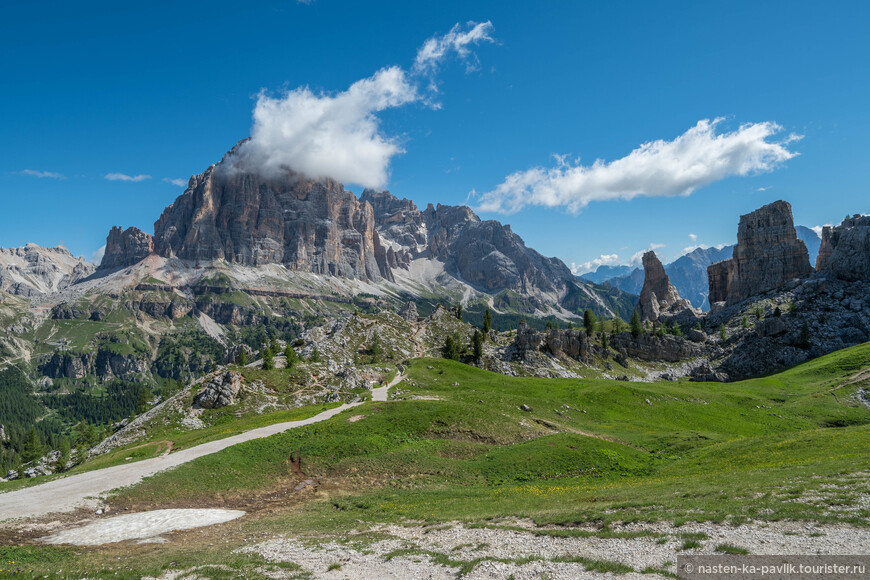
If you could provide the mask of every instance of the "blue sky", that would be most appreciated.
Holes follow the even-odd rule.
[[[734,243],[738,216],[779,198],[792,202],[797,223],[809,226],[838,222],[848,213],[870,213],[867,193],[870,78],[870,5],[864,2],[475,2],[382,2],[296,1],[100,3],[11,1],[0,4],[0,69],[4,90],[0,92],[0,246],[65,244],[74,253],[89,256],[103,244],[111,225],[136,226],[150,233],[162,209],[180,195],[189,176],[202,171],[253,130],[253,109],[270,104],[285,123],[296,119],[290,104],[339,97],[356,83],[389,69],[402,77],[398,102],[367,112],[376,139],[392,148],[375,150],[386,173],[386,188],[417,203],[470,204],[485,218],[506,222],[534,248],[579,266],[604,255],[621,264],[653,243],[667,262],[695,244]],[[488,21],[492,25],[462,53],[448,49],[427,67],[414,62],[427,39],[443,40],[452,28],[461,35]],[[335,170],[364,182],[378,179],[351,166]],[[263,140],[280,159],[284,143],[263,131]],[[642,144],[658,142],[650,155],[631,154]],[[698,134],[699,121],[722,119]]]

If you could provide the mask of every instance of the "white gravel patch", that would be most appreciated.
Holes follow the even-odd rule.
[[[222,523],[233,520],[245,515],[245,511],[218,509],[164,509],[153,511],[121,515],[96,521],[81,527],[61,531],[52,535],[41,538],[43,542],[51,544],[96,545],[132,540],[147,541],[157,543],[165,541],[160,535],[178,530],[184,530]]]
[[[469,561],[484,559],[465,578],[472,580],[502,579],[512,576],[518,580],[599,578],[613,576],[627,580],[660,578],[657,574],[640,574],[647,567],[675,572],[674,564],[679,554],[714,554],[719,545],[728,544],[746,549],[753,554],[867,554],[870,550],[870,529],[839,525],[821,525],[802,522],[750,522],[737,527],[725,524],[693,523],[678,527],[668,524],[634,524],[612,527],[615,532],[651,532],[661,535],[630,538],[581,537],[560,537],[536,535],[531,531],[465,527],[458,524],[443,528],[387,525],[371,529],[389,537],[367,544],[342,543],[330,538],[303,542],[293,538],[278,538],[247,547],[240,551],[258,553],[271,562],[288,561],[298,564],[315,578],[342,578],[356,580],[371,578],[445,579],[456,577],[458,569],[435,563],[426,553],[406,554],[389,559],[384,557],[396,550],[405,549],[441,554],[454,561]],[[576,557],[626,565],[635,571],[624,575],[587,571],[582,563],[557,561]],[[706,534],[707,538],[699,540],[700,547],[682,551],[683,534]],[[332,564],[339,564],[341,569],[329,570]],[[522,522],[509,522],[524,527]]]

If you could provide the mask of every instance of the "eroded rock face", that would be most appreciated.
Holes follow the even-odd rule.
[[[239,391],[241,387],[241,374],[235,371],[230,370],[211,379],[199,393],[194,397],[194,406],[206,409],[214,409],[227,406],[234,404]]]
[[[857,215],[846,219],[837,227],[824,226],[822,234],[822,240],[816,266],[816,270],[820,272],[827,272],[840,279],[848,281],[870,281],[870,216]]]
[[[622,355],[641,360],[659,362],[677,362],[703,354],[703,346],[681,337],[670,335],[657,336],[653,334],[644,333],[636,337],[629,332],[623,332],[612,337],[611,343]]]
[[[399,199],[387,191],[379,191],[365,188],[360,198],[361,203],[369,202],[372,206],[378,230],[383,242],[397,253],[407,250],[413,258],[425,251],[427,241],[427,235],[423,215],[412,200],[404,199]]]
[[[398,314],[405,320],[409,322],[417,322],[418,318],[418,311],[415,302],[409,301],[399,310]]]
[[[99,269],[111,269],[131,266],[139,262],[154,252],[154,241],[152,236],[134,227],[125,229],[116,226],[111,229],[107,238],[105,252]]]
[[[662,313],[677,313],[687,310],[693,311],[691,303],[687,300],[681,298],[677,290],[671,283],[661,262],[653,251],[648,251],[643,255],[642,260],[644,271],[644,283],[637,306],[641,319],[645,321],[657,321]]]
[[[80,257],[75,257],[64,247],[45,248],[35,244],[27,244],[23,247],[11,248],[0,248],[0,290],[19,296],[31,296],[58,291],[92,274],[95,270],[94,266]]]
[[[280,263],[291,269],[367,280],[392,279],[386,252],[375,229],[375,219],[371,204],[359,201],[353,193],[332,179],[311,180],[289,171],[275,178],[246,171],[243,163],[232,157],[237,153],[235,148],[218,164],[191,178],[188,189],[166,209],[155,224],[155,249],[160,256],[207,261],[218,259],[254,266],[269,263]]]
[[[797,238],[790,204],[784,201],[777,201],[741,217],[738,229],[738,242],[732,258],[712,265],[708,269],[710,284],[710,304],[723,301],[730,305],[735,304],[753,296],[781,287],[793,279],[808,276],[812,271],[806,244]]]
[[[552,329],[544,333],[531,329],[525,321],[519,322],[515,339],[509,350],[508,354],[511,359],[531,362],[539,358],[542,352],[557,357],[569,357],[576,360],[587,361],[591,359],[591,348],[588,337],[584,331],[572,329],[566,329],[562,330]]]

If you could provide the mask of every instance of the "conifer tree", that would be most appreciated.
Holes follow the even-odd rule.
[[[639,313],[636,309],[632,315],[630,323],[631,330],[632,336],[637,337],[643,333],[643,328],[640,317]]]

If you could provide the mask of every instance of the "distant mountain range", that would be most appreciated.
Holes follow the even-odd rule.
[[[730,258],[733,252],[734,246],[730,245],[719,248],[698,248],[664,266],[671,282],[677,289],[681,297],[688,299],[694,307],[707,311],[710,306],[708,299],[709,287],[707,268],[711,264]],[[631,294],[640,294],[644,280],[643,268],[626,265],[601,265],[593,272],[581,274],[580,278],[596,284],[609,285]],[[806,244],[811,264],[815,265],[819,251],[821,239],[815,231],[805,226],[795,226],[798,237]]]

